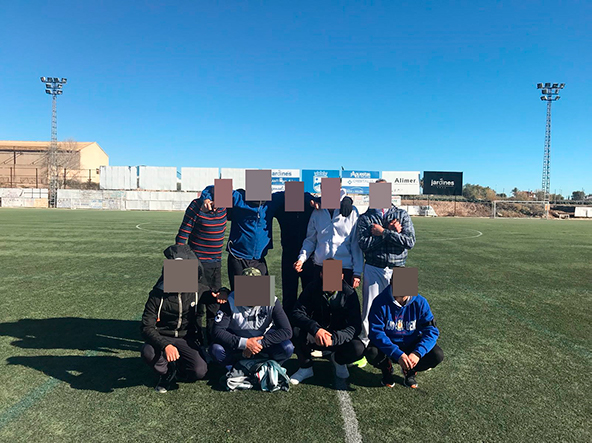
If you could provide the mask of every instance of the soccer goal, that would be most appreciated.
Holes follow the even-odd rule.
[[[549,203],[542,201],[522,201],[499,200],[493,201],[492,210],[492,218],[546,218],[549,210]]]

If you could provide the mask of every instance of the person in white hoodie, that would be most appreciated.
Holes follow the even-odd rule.
[[[359,287],[364,263],[363,253],[357,240],[357,222],[359,215],[357,208],[351,203],[352,212],[344,211],[342,204],[340,209],[322,209],[313,212],[309,221],[307,231],[307,236],[303,243],[298,259],[294,264],[295,269],[300,273],[304,263],[312,254],[314,266],[314,278],[319,279],[322,269],[323,261],[330,258],[342,261],[344,279],[351,287],[355,288]],[[341,200],[350,199],[342,188],[341,193]]]

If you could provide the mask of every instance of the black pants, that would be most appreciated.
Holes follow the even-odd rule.
[[[362,358],[365,347],[361,340],[356,337],[350,341],[338,346],[323,347],[316,345],[312,335],[298,327],[294,327],[292,341],[294,345],[300,368],[308,368],[312,366],[311,352],[313,349],[320,350],[327,350],[335,353],[335,361],[339,364],[347,364],[352,363]]]
[[[444,360],[444,355],[442,349],[436,344],[432,350],[421,358],[415,367],[414,367],[412,372],[420,372],[435,367]],[[383,369],[387,367],[389,359],[386,355],[371,343],[367,347],[365,355],[368,361],[376,368]],[[407,354],[412,353],[415,348],[416,347],[412,346],[407,348],[401,346],[400,349]],[[392,361],[393,365],[399,362]]]
[[[302,272],[298,273],[293,266],[297,260],[299,251],[295,253],[295,254],[283,251],[281,264],[282,270],[282,302],[283,308],[290,319],[295,304],[299,294],[298,289],[298,281],[300,279],[303,290],[314,278],[312,258],[303,263]]]
[[[190,380],[203,379],[207,372],[207,363],[201,355],[198,347],[193,341],[182,338],[167,337],[178,350],[180,355],[180,359],[176,361],[179,372],[185,375]],[[148,365],[152,367],[157,374],[162,376],[166,374],[168,369],[168,363],[164,354],[164,350],[158,354],[152,345],[145,343],[141,349],[141,354],[142,358]]]
[[[257,259],[243,259],[235,257],[232,253],[229,252],[228,257],[227,265],[228,269],[228,275],[231,287],[234,292],[234,277],[237,275],[241,275],[243,270],[249,267],[253,267],[259,269],[263,275],[268,275],[268,271],[266,262],[265,258]]]
[[[205,313],[206,318],[206,336],[208,345],[212,343],[211,335],[214,324],[215,315],[221,307],[212,293],[219,290],[222,284],[221,279],[221,262],[215,262],[211,263],[203,262],[204,273],[199,285],[200,294],[197,312],[197,321],[200,327]]]
[[[351,269],[342,269],[342,270],[344,277],[344,281],[346,281],[349,285],[353,287],[353,270]],[[321,278],[322,266],[316,265],[318,264],[314,264],[313,277],[314,279]]]

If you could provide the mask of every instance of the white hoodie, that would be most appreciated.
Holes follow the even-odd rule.
[[[324,260],[330,258],[341,260],[343,269],[353,269],[354,276],[361,276],[363,269],[363,254],[358,244],[356,228],[359,214],[355,205],[349,217],[344,217],[340,214],[339,209],[335,209],[332,219],[329,210],[323,209],[313,211],[307,227],[307,236],[303,243],[298,260],[304,262],[313,254],[313,262],[317,265],[322,266]],[[341,200],[346,195],[342,191]]]

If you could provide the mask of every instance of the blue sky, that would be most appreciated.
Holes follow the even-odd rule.
[[[137,165],[276,168],[334,168],[380,170],[463,170],[465,183],[476,183],[509,193],[514,186],[523,189],[540,189],[545,125],[545,104],[539,100],[536,82],[565,82],[562,99],[553,104],[551,190],[570,195],[573,190],[592,192],[592,102],[586,95],[592,88],[592,33],[589,22],[592,14],[591,2],[396,1],[382,2],[287,1],[145,1],[50,1],[1,2],[0,9],[0,72],[3,88],[0,103],[0,140],[49,140],[51,101],[38,77],[56,76],[69,78],[63,94],[58,100],[58,138],[98,142],[109,155],[111,165]]]

